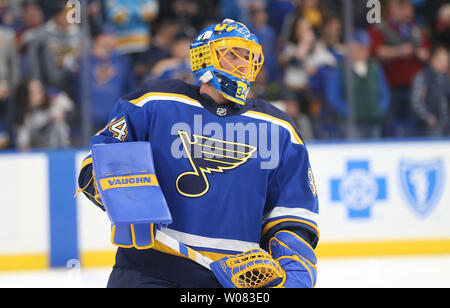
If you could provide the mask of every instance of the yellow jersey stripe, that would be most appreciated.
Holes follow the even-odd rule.
[[[189,97],[185,95],[173,93],[157,92],[149,92],[136,99],[128,101],[137,106],[142,107],[147,103],[151,101],[160,100],[170,100],[188,104],[196,107],[203,108],[203,106],[196,100]],[[253,118],[268,121],[283,127],[288,130],[291,136],[291,141],[297,144],[304,145],[303,141],[302,141],[292,124],[286,121],[264,113],[255,111],[248,111],[241,115]]]
[[[156,100],[169,100],[176,101],[184,103],[198,107],[203,108],[203,107],[198,101],[191,98],[185,95],[172,93],[156,92],[149,92],[136,99],[129,101],[131,103],[137,106],[142,107],[148,102]]]
[[[291,218],[284,218],[286,219],[282,219],[276,220],[266,224],[263,229],[262,234],[263,237],[270,229],[279,224],[285,222],[296,222],[301,223],[307,225],[311,227],[316,231],[318,239],[319,237],[320,239],[320,233],[318,227],[312,223],[304,220]]]
[[[87,166],[87,165],[92,164],[92,157],[89,157],[84,160],[83,161],[81,166],[81,170]]]
[[[297,133],[294,127],[290,123],[286,121],[272,116],[267,114],[255,111],[248,111],[242,115],[256,119],[265,120],[281,126],[288,130],[291,136],[291,140],[292,142],[297,144],[304,145],[303,141],[301,139]]]

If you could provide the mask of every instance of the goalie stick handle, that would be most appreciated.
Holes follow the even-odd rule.
[[[159,242],[172,249],[180,253],[191,260],[201,265],[210,270],[210,264],[214,261],[202,255],[198,252],[191,248],[181,243],[175,239],[166,234],[159,230],[157,230],[155,239]]]

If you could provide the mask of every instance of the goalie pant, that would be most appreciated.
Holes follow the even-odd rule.
[[[264,100],[248,99],[244,107],[236,104],[218,105],[208,96],[199,94],[199,87],[176,80],[148,81],[137,91],[118,100],[111,113],[109,122],[104,129],[91,139],[91,145],[103,143],[145,141],[151,142],[156,174],[162,191],[166,198],[173,221],[164,232],[215,261],[229,255],[234,255],[259,247],[268,250],[268,241],[279,230],[289,230],[298,234],[314,248],[317,244],[319,232],[316,221],[318,216],[318,199],[307,150],[298,131],[289,116]],[[130,248],[118,248],[115,268],[128,269],[154,277],[187,285],[203,282],[213,287],[218,284],[211,272],[157,243],[153,249],[141,250]],[[95,180],[92,174],[92,159],[89,154],[83,162],[79,178],[79,187],[91,201],[102,208],[100,200],[95,195]],[[239,130],[232,134],[225,133],[231,128],[256,129],[257,139]],[[259,141],[263,136],[270,142],[264,149],[275,149],[269,158],[261,154],[264,148]],[[209,149],[227,149],[220,153],[215,150],[213,159],[204,155],[194,157],[193,153],[211,153]],[[269,162],[278,156],[278,164],[269,168],[260,167]]]

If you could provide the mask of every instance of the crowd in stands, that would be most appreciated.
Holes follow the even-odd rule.
[[[343,1],[335,0],[90,0],[69,2],[86,5],[87,24],[71,22],[67,15],[78,13],[63,0],[0,0],[0,149],[12,148],[21,150],[86,146],[82,126],[82,103],[87,97],[92,134],[104,127],[115,101],[147,80],[175,78],[193,82],[189,59],[189,45],[201,28],[228,18],[243,22],[259,39],[265,55],[265,66],[251,88],[251,96],[264,98],[287,112],[298,126],[305,140],[324,140],[348,138],[405,138],[450,136],[450,59],[450,0],[381,0],[381,23],[368,23],[368,0],[355,0],[352,20],[355,30],[351,40],[345,40],[344,31]]]

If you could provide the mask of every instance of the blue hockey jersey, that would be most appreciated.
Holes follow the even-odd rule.
[[[318,240],[318,198],[307,150],[298,131],[289,116],[264,100],[248,99],[244,106],[235,104],[219,105],[208,96],[200,94],[199,87],[176,80],[149,81],[139,90],[120,99],[112,111],[109,122],[104,129],[91,139],[91,144],[119,142],[150,141],[152,148],[156,174],[174,221],[162,231],[216,261],[226,255],[239,253],[258,247],[264,248],[274,233],[282,229],[288,229],[298,233],[315,248]],[[116,265],[134,268],[145,272],[154,273],[150,266],[152,259],[177,253],[159,245],[149,251],[140,251],[120,248],[116,258]],[[93,198],[92,160],[89,155],[84,161],[79,179],[79,185],[90,199],[101,207],[99,202]]]

